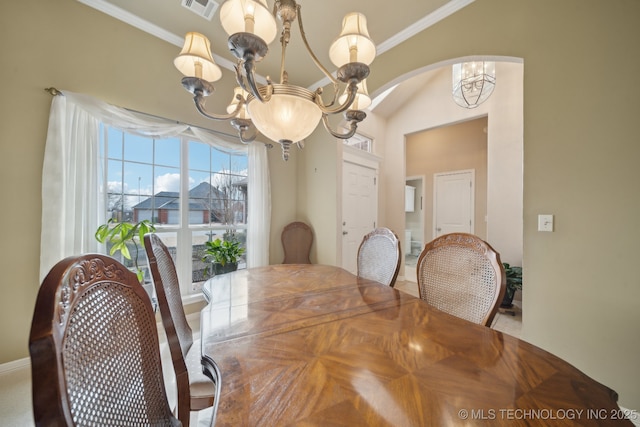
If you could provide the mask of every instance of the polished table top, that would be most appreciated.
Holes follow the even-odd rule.
[[[323,265],[273,265],[216,276],[205,284],[204,290],[210,303],[201,312],[202,351],[214,359],[221,373],[221,390],[216,426],[351,426],[550,425],[632,425],[628,420],[621,421],[615,392],[590,378],[568,363],[537,347],[503,333],[456,318],[429,306],[420,299],[373,281],[359,279],[341,268]]]

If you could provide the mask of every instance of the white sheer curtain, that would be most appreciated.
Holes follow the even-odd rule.
[[[103,123],[133,133],[160,138],[183,135],[192,135],[204,142],[223,148],[228,152],[247,152],[247,146],[224,141],[212,133],[168,120],[153,118],[111,105],[89,96],[62,90],[63,96],[54,96],[51,107],[43,167],[42,196],[42,220],[40,274],[41,281],[55,263],[68,256],[98,251],[98,244],[94,237],[95,231],[99,225],[105,222],[103,202],[99,185],[101,171],[99,159],[99,124]],[[257,210],[254,216],[249,216],[248,243],[248,256],[255,252],[267,251],[248,265],[255,266],[268,262],[270,211],[269,173],[264,144],[251,144],[248,154],[250,184],[256,180],[252,176],[266,178],[266,184],[260,181],[255,184],[261,189],[255,192],[249,189],[248,202],[249,209]]]
[[[97,251],[98,246],[93,234],[104,217],[98,183],[99,179],[98,144],[99,121],[67,97],[54,96],[50,115],[43,167],[42,192],[42,222],[40,264],[40,280],[42,281],[52,266],[60,260],[70,255]]]
[[[271,209],[270,186],[270,180],[266,148],[265,144],[249,144],[248,166],[250,171],[248,179],[248,219],[247,244],[251,249],[247,254],[247,267],[255,267],[269,265],[269,252]]]

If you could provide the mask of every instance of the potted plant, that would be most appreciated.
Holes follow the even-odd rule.
[[[513,298],[516,291],[522,289],[522,267],[516,266],[512,266],[507,263],[503,263],[505,271],[506,277],[506,291],[502,302],[500,307],[505,308],[509,308],[513,306]]]
[[[95,237],[98,242],[111,244],[109,254],[112,256],[119,251],[125,259],[132,261],[135,266],[135,271],[142,284],[144,277],[144,272],[140,267],[138,263],[139,249],[139,242],[144,248],[144,235],[155,231],[155,228],[149,220],[144,220],[136,223],[124,222],[118,222],[112,218],[105,224],[99,226],[95,233]],[[133,246],[135,250],[135,257],[132,258],[129,246]]]
[[[206,242],[206,245],[202,261],[212,263],[214,276],[237,270],[238,264],[238,260],[245,251],[245,249],[240,246],[240,242],[234,238],[223,241],[218,238],[217,240]],[[208,275],[208,267],[206,271]]]

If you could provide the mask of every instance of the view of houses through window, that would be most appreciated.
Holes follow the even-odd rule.
[[[168,248],[175,262],[183,294],[197,292],[212,270],[201,261],[206,241],[218,239],[239,241],[246,249],[247,205],[247,155],[228,154],[222,149],[185,137],[158,139],[140,136],[105,126],[101,133],[101,149],[104,171],[101,184],[105,198],[106,218],[120,222],[125,221],[133,223],[148,220],[156,227],[156,232]],[[140,243],[137,253],[139,267],[147,271],[147,258]],[[152,293],[148,270],[145,274],[148,292]],[[121,259],[127,266],[134,268],[136,262]],[[239,263],[239,268],[245,268],[246,252]],[[136,248],[130,247],[131,257],[136,257]]]

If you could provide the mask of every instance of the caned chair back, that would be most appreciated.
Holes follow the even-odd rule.
[[[144,244],[151,274],[158,300],[162,321],[166,334],[176,379],[176,384],[178,392],[178,416],[185,427],[189,425],[190,412],[203,409],[212,406],[214,402],[215,392],[214,384],[202,373],[200,339],[194,341],[192,330],[187,321],[182,301],[178,278],[174,262],[167,247],[155,233],[149,233],[144,236]]]
[[[475,323],[490,326],[504,295],[506,287],[505,272],[498,253],[486,242],[474,235],[465,233],[452,233],[438,237],[425,246],[418,260],[417,271],[420,298],[440,310]]]
[[[309,225],[303,222],[296,221],[285,226],[281,234],[281,239],[284,252],[284,257],[283,264],[311,264],[310,257],[310,253],[313,240],[313,232]]]
[[[365,235],[358,250],[357,259],[357,275],[360,277],[377,281],[386,285],[393,287],[397,278],[400,266],[401,254],[401,249],[399,240],[396,234],[388,228],[377,228],[366,235]]]
[[[110,426],[180,426],[170,409],[163,379],[158,335],[155,318],[149,297],[139,282],[136,275],[113,258],[96,254],[66,258],[55,265],[44,280],[38,293],[29,339],[32,373],[33,410],[36,425],[59,426],[91,425]]]

